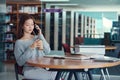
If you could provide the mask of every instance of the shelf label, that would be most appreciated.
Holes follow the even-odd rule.
[[[69,0],[39,0],[42,2],[67,2],[71,0]]]
[[[43,12],[52,12],[50,13],[58,12],[62,12],[62,9],[59,9],[51,8],[49,9],[43,9]]]

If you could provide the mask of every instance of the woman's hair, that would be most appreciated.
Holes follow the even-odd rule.
[[[31,19],[34,21],[35,24],[35,19],[33,18],[34,17],[29,14],[24,14],[22,15],[21,16],[19,22],[18,29],[18,33],[17,38],[19,39],[24,35],[23,31],[23,27],[26,20]]]

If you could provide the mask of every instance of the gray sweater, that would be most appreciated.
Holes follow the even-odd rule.
[[[20,40],[20,39],[15,42],[15,47],[14,52],[15,58],[19,66],[24,66],[24,70],[27,70],[31,68],[26,68],[30,66],[26,64],[26,61],[30,59],[33,59],[37,57],[41,57],[44,56],[44,55],[49,53],[50,51],[50,47],[46,40],[44,39],[43,35],[38,35],[40,36],[35,36],[33,39],[29,40]],[[38,48],[32,49],[30,48],[30,44],[31,46],[32,44],[37,38],[40,38],[43,42],[43,48],[45,49],[41,50],[36,49]]]

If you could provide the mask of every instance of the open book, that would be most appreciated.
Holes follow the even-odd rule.
[[[43,57],[49,57],[56,58],[65,59],[65,56],[63,55],[46,55]]]
[[[80,59],[78,60],[90,59],[90,57],[86,56],[82,56],[76,57],[78,56],[71,57],[73,56],[68,57],[70,56],[58,55],[46,55],[43,57],[50,57],[58,59]]]
[[[101,62],[113,62],[120,61],[120,59],[118,58],[112,57],[105,56],[101,57],[93,58],[94,61]]]

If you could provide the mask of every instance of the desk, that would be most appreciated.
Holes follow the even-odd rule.
[[[53,69],[59,72],[57,73],[56,78],[55,80],[59,80],[61,73],[61,72],[66,71],[71,72],[72,70],[74,74],[75,73],[76,76],[75,77],[76,80],[80,80],[79,75],[77,73],[82,70],[85,69],[100,68],[112,67],[113,66],[120,65],[120,61],[116,62],[111,62],[113,63],[107,62],[102,63],[104,62],[95,62],[92,60],[80,60],[66,59],[57,59],[46,57],[40,57],[42,58],[37,58],[33,60],[28,60],[27,63],[28,64],[32,66],[40,67],[44,68],[48,68]],[[92,80],[92,78],[89,79]]]
[[[118,48],[114,46],[105,46],[105,50],[114,50]]]

